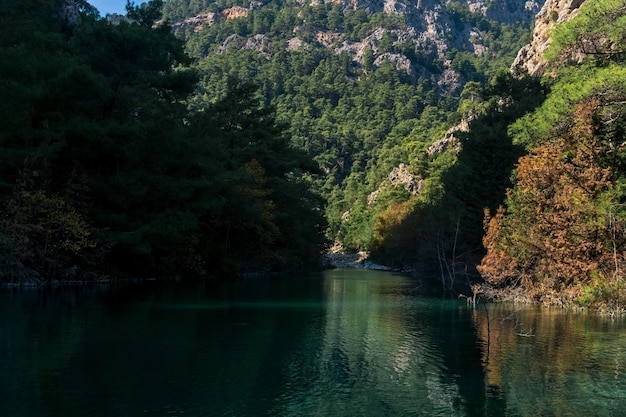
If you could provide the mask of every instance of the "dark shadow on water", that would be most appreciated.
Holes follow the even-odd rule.
[[[2,415],[26,417],[92,417],[185,415],[190,416],[381,416],[520,416],[535,415],[609,416],[626,407],[626,379],[623,371],[626,361],[626,325],[552,310],[479,305],[476,309],[469,308],[463,300],[425,295],[421,282],[401,275],[361,270],[338,270],[304,276],[257,278],[237,282],[193,284],[176,283],[139,285],[93,290],[54,291],[45,293],[0,293],[0,400]]]

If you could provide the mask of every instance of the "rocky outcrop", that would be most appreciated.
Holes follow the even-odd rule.
[[[427,152],[429,156],[444,152],[450,149],[454,150],[454,152],[459,152],[461,148],[461,144],[457,136],[457,133],[464,132],[468,132],[470,127],[470,123],[473,119],[472,115],[468,115],[456,125],[452,127],[445,133],[444,137],[434,142],[428,147]]]
[[[334,49],[336,53],[340,53],[345,52],[352,56],[354,60],[363,65],[363,58],[367,50],[378,51],[378,45],[382,38],[386,30],[382,28],[377,28],[368,36],[359,42],[344,41],[341,45]]]
[[[191,27],[196,32],[201,31],[205,26],[209,26],[218,22],[247,16],[250,11],[255,7],[259,7],[257,3],[252,3],[249,9],[237,6],[226,9],[218,13],[209,12],[203,13],[193,17],[188,18],[182,21],[172,23],[171,25],[174,30],[184,30]]]
[[[352,254],[338,253],[331,253],[323,255],[323,263],[334,268],[356,268],[389,271],[394,270],[387,266],[375,263],[367,259],[370,255],[366,252],[360,252]]]
[[[424,180],[418,177],[412,172],[408,168],[405,164],[401,163],[396,167],[394,167],[386,179],[382,183],[377,190],[369,194],[368,199],[368,204],[372,204],[375,202],[382,191],[387,188],[394,188],[398,186],[404,187],[407,191],[413,195],[418,195],[422,192],[424,185]]]
[[[201,31],[205,25],[209,26],[219,21],[220,17],[217,13],[205,13],[184,20],[184,21],[174,23],[172,26],[175,29],[184,29],[188,27],[192,27],[195,32]]]
[[[258,34],[248,38],[233,34],[226,39],[218,49],[218,53],[223,53],[230,49],[252,49],[257,51],[262,54],[267,58],[271,56],[266,35]]]
[[[316,40],[321,44],[326,47],[331,47],[342,37],[342,33],[330,32],[317,32],[316,35]]]
[[[236,18],[246,17],[248,14],[250,10],[239,6],[235,6],[224,10],[220,13],[220,15],[224,20],[228,20]]]
[[[290,39],[287,43],[287,50],[291,51],[300,50],[300,49],[308,47],[308,43],[307,45],[301,38],[295,37]]]
[[[76,1],[77,0],[63,0],[59,6],[59,16],[66,22],[70,25],[73,26],[80,22],[80,8]]]
[[[577,15],[578,9],[585,0],[547,0],[544,4],[541,10],[537,15],[531,43],[523,47],[519,52],[513,64],[511,69],[514,74],[520,74],[527,73],[534,76],[542,76],[546,69],[547,63],[543,56],[551,42],[550,38],[550,34],[555,25],[568,21]]]
[[[378,68],[383,65],[384,61],[390,62],[394,65],[397,71],[405,73],[410,76],[415,77],[416,75],[416,71],[413,65],[409,59],[404,55],[400,54],[388,53],[383,53],[376,58],[373,64],[373,68]]]
[[[247,41],[246,38],[236,34],[232,34],[226,38],[220,47],[218,48],[217,53],[220,54],[224,53],[232,48],[239,49],[243,48]]]
[[[445,152],[446,150],[451,149],[460,150],[460,143],[457,138],[453,135],[446,135],[445,137],[434,142],[428,147],[427,152],[428,156],[432,156],[436,154]]]
[[[245,46],[244,44],[244,49],[250,49],[258,51],[262,54],[268,59],[271,57],[271,53],[266,35],[261,34],[257,34],[247,39]]]
[[[408,191],[412,194],[416,195],[420,193],[423,188],[424,182],[421,178],[417,178],[411,171],[409,171],[406,165],[401,163],[399,166],[394,168],[388,176],[388,180],[392,186],[396,186],[401,185]]]
[[[403,16],[406,26],[390,30],[377,27],[359,41],[347,39],[340,32],[319,30],[312,39],[299,36],[300,27],[293,28],[294,37],[285,46],[289,51],[316,45],[331,49],[338,53],[348,53],[357,65],[363,65],[368,50],[373,52],[372,70],[378,68],[385,62],[391,62],[397,70],[413,78],[434,78],[443,93],[459,94],[465,81],[447,57],[452,49],[473,51],[477,55],[482,56],[489,53],[480,28],[467,23],[459,23],[454,11],[438,0],[300,0],[298,5],[307,6],[328,3],[342,4],[344,10],[365,10],[371,12],[381,12]],[[520,3],[514,1],[460,0],[468,5],[469,10],[501,23],[530,22],[540,8],[540,0],[530,0]],[[200,31],[205,27],[221,21],[248,16],[251,11],[266,6],[260,1],[254,1],[246,8],[236,6],[214,13],[206,13],[172,24],[175,29]],[[265,54],[271,53],[265,47],[266,43],[259,39],[251,39],[250,42],[236,42]],[[402,44],[403,51],[412,47],[413,51],[403,54],[389,47]],[[218,53],[225,51],[234,45],[231,39],[229,45],[223,44]]]

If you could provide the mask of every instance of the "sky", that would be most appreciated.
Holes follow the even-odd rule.
[[[88,0],[89,3],[94,6],[99,10],[101,16],[106,16],[106,14],[113,13],[124,14],[126,13],[125,8],[127,1],[125,0]],[[140,4],[141,2],[146,0],[139,1],[139,0],[131,1],[136,4]]]

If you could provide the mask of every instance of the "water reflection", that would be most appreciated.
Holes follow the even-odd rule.
[[[326,273],[324,283],[326,302],[323,324],[316,330],[320,335],[307,341],[289,360],[285,390],[275,411],[278,415],[293,416],[299,415],[322,416],[370,416],[391,415],[396,416],[437,415],[454,416],[465,415],[464,401],[455,377],[449,375],[443,354],[433,332],[433,313],[425,302],[414,296],[415,282],[403,277],[387,274],[384,280],[379,279],[380,273],[364,271],[337,270]],[[304,357],[315,358],[308,366],[301,366]],[[301,384],[304,378],[310,380],[309,384]]]
[[[537,415],[546,416],[556,415],[573,416],[622,416],[626,405],[626,377],[624,373],[626,362],[626,330],[623,320],[612,320],[532,307],[516,308],[510,305],[482,306],[474,311],[473,318],[482,347],[487,399],[490,404],[505,403],[506,415],[519,416]]]
[[[334,270],[318,276],[249,280],[217,285],[144,287],[95,291],[60,291],[24,293],[0,293],[0,415],[25,417],[208,416],[511,416],[619,416],[626,407],[626,328],[623,321],[612,321],[544,309],[481,305],[473,310],[460,300],[423,296],[415,280],[387,273],[356,270]]]

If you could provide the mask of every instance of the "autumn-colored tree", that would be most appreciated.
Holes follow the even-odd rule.
[[[91,235],[91,229],[84,217],[69,203],[67,198],[57,195],[47,195],[41,186],[36,185],[38,172],[24,169],[13,194],[7,202],[0,218],[0,279],[16,285],[38,285],[53,279],[77,278],[79,272],[77,264],[83,264],[87,257],[85,253],[95,246],[95,240]]]
[[[411,243],[414,233],[413,228],[409,226],[411,219],[410,215],[414,202],[414,198],[406,202],[402,202],[392,201],[382,213],[376,219],[372,241],[372,252],[378,259],[383,259],[388,263],[394,265],[402,264],[400,262],[410,260],[411,254],[407,253],[413,245]]]
[[[478,267],[478,270],[485,279],[491,284],[498,285],[511,283],[519,274],[517,267],[517,261],[510,256],[501,246],[500,241],[505,213],[504,207],[500,206],[493,216],[489,209],[485,209],[484,227],[486,232],[483,238],[483,245],[487,249],[487,253]]]
[[[623,260],[618,248],[624,247],[622,226],[616,226],[616,208],[621,194],[616,185],[615,170],[606,162],[613,149],[613,140],[600,132],[606,107],[597,100],[586,100],[580,104],[568,123],[564,124],[559,135],[551,141],[541,144],[519,160],[515,187],[508,192],[506,214],[501,210],[488,221],[484,242],[488,252],[479,268],[487,282],[497,285],[522,286],[532,298],[546,302],[564,303],[576,301],[590,288],[598,286],[600,281],[614,278]]]

